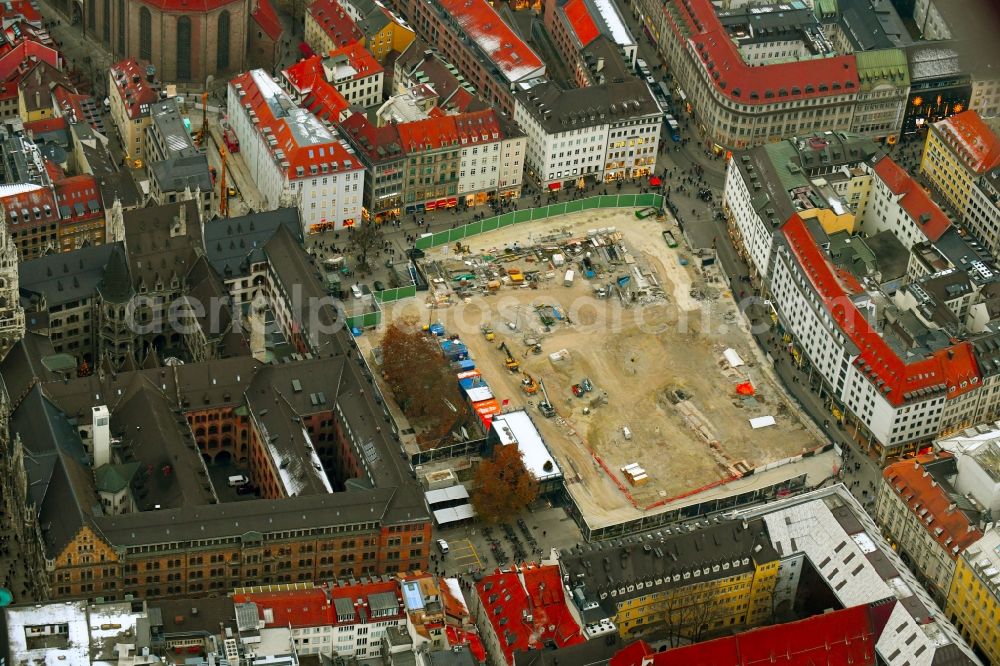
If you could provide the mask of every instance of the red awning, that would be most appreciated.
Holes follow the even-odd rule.
[[[457,206],[458,202],[457,198],[450,198],[447,203],[448,207],[453,207]]]
[[[548,190],[553,191],[561,189],[561,183],[557,182],[556,182],[548,184]]]
[[[432,210],[436,208],[436,202],[430,201],[428,201],[424,206],[426,211],[427,210]]]
[[[439,208],[443,208],[447,206],[448,204],[448,200],[446,199],[442,199],[437,201],[437,207]]]
[[[649,180],[649,184],[654,187],[658,187],[662,184],[662,180],[658,177],[656,176],[652,176]]]

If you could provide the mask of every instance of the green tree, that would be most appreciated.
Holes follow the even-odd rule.
[[[538,496],[538,484],[527,469],[523,460],[523,455],[516,445],[496,445],[492,458],[485,459],[480,463],[475,476],[476,487],[470,499],[478,515],[484,522],[493,523],[509,520],[523,511]]]

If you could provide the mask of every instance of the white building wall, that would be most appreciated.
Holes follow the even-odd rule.
[[[589,175],[603,181],[607,154],[610,126],[605,124],[568,130],[551,134],[546,132],[522,104],[516,99],[514,119],[527,136],[527,157],[526,164],[543,186]],[[652,154],[655,161],[655,143]]]
[[[863,165],[872,175],[868,195],[862,199],[863,204],[856,213],[861,223],[862,230],[870,236],[886,230],[891,231],[909,251],[915,243],[927,241],[927,237],[899,204],[900,197],[894,194],[867,163]]]
[[[499,187],[502,192],[521,188],[523,181],[527,141],[527,136],[519,136],[511,138],[506,138],[501,142],[499,166]]]
[[[773,231],[769,223],[762,219],[752,205],[750,192],[740,170],[731,165],[727,172],[723,195],[725,205],[742,239],[746,252],[759,275],[766,278],[770,274],[773,246]]]
[[[501,158],[501,141],[493,141],[474,144],[470,142],[462,145],[460,163],[458,195],[464,195],[486,191],[495,191],[499,180],[499,166]]]

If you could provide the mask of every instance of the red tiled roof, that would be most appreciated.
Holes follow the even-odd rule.
[[[7,2],[0,4],[0,19],[14,19],[20,16],[27,21],[37,23],[41,23],[42,17],[32,4],[27,0],[8,0]]]
[[[965,164],[974,172],[980,175],[1000,165],[1000,139],[982,120],[976,111],[969,110],[951,116],[934,124],[935,128],[946,137],[951,138],[951,144]]]
[[[459,146],[464,137],[468,143],[474,144],[490,142],[500,139],[499,122],[493,109],[483,111],[479,111],[456,115],[437,116],[412,122],[402,123],[397,126],[404,151],[418,150],[428,146],[432,149],[453,145]]]
[[[256,7],[252,12],[252,16],[265,34],[273,41],[278,41],[283,33],[283,28],[279,18],[269,0],[258,0]]]
[[[78,175],[60,180],[54,183],[56,199],[60,212],[60,218],[64,221],[71,221],[76,222],[102,216],[103,212],[99,186],[95,177],[91,175]],[[82,214],[78,207],[82,207]]]
[[[856,58],[849,55],[755,66],[748,65],[743,59],[735,43],[721,23],[710,0],[687,0],[669,4],[677,9],[676,14],[665,9],[667,29],[673,29],[681,43],[687,45],[689,40],[721,94],[745,104],[780,103],[800,99],[848,94],[857,91],[859,85]]]
[[[926,454],[910,460],[901,461],[888,466],[883,471],[884,479],[919,520],[921,525],[941,547],[952,560],[956,560],[963,551],[983,536],[982,532],[970,522],[967,515],[953,506],[952,500],[944,490],[923,467],[927,463],[951,457],[951,453],[943,452],[939,454]],[[927,518],[933,519],[928,523]]]
[[[45,62],[53,67],[59,67],[59,54],[57,50],[33,40],[22,40],[13,46],[5,45],[0,51],[0,80],[7,80],[32,62],[32,59]]]
[[[284,161],[289,165],[286,170],[287,177],[293,180],[300,177],[317,177],[310,167],[316,167],[321,174],[323,165],[329,164],[327,173],[336,174],[364,169],[359,160],[345,149],[334,131],[322,125],[321,121],[309,112],[300,108],[292,112],[292,117],[276,117],[250,71],[233,78],[231,85],[241,85],[245,95],[240,101],[255,111],[259,121],[255,128],[262,133],[265,127],[270,129],[277,143],[272,150],[284,152]],[[306,125],[310,136],[317,139],[312,143],[300,145],[289,124]],[[270,84],[277,88],[267,74],[262,74]],[[297,168],[302,168],[303,175],[297,175]]]
[[[139,0],[144,4],[165,12],[182,12],[187,14],[202,13],[211,11],[237,2],[239,0]]]
[[[648,659],[649,653],[629,646],[620,651],[611,661],[611,666],[742,666],[799,666],[836,665],[874,666],[876,662],[875,650],[876,636],[868,606],[856,606],[813,616],[804,620],[755,629],[735,635],[655,653]],[[620,655],[631,649],[626,659],[618,659]]]
[[[384,68],[364,46],[359,42],[354,42],[337,49],[330,51],[328,58],[336,57],[343,54],[357,73],[353,78],[355,80],[378,74],[384,72]]]
[[[483,578],[476,583],[476,589],[482,603],[486,609],[493,629],[497,636],[507,663],[513,664],[513,652],[540,647],[545,642],[551,640],[560,648],[577,644],[586,641],[566,604],[559,567],[555,565],[540,566],[526,565],[520,572],[524,579],[523,586],[518,572],[497,572]]]
[[[581,45],[586,46],[598,36],[600,32],[596,24],[590,14],[584,0],[571,0],[564,5],[563,10],[567,18]]]
[[[336,0],[315,0],[309,7],[310,14],[331,40],[334,46],[339,47],[361,40],[364,36],[353,21]]]
[[[60,130],[64,130],[68,127],[66,119],[60,116],[43,119],[26,123],[23,124],[24,129],[37,135]]]
[[[365,152],[374,163],[386,159],[394,159],[404,154],[397,126],[393,124],[377,127],[362,114],[353,114],[341,123],[340,127],[353,138],[356,147]],[[379,146],[384,149],[383,155],[378,152]],[[394,151],[389,149],[393,144],[398,149]]]
[[[141,63],[133,58],[118,62],[111,66],[110,71],[116,90],[126,109],[130,119],[134,120],[149,114],[150,105],[159,100],[159,82],[154,79],[151,83],[147,79],[148,63]]]
[[[545,65],[529,46],[522,41],[502,19],[493,7],[484,0],[441,0],[440,4],[458,23],[461,29],[477,44],[484,55],[491,60],[503,73],[509,81],[515,82],[541,73]]]
[[[62,167],[48,159],[44,159],[45,168],[50,180],[54,182],[66,178],[65,172]]]
[[[478,634],[462,630],[448,624],[445,629],[449,646],[462,645],[467,645],[471,653],[478,663],[486,663],[486,654],[484,646]]]
[[[58,221],[58,208],[51,188],[40,186],[36,189],[0,198],[0,204],[4,209],[7,223],[13,231],[45,225]],[[34,208],[39,210],[39,218],[35,217]]]
[[[257,604],[260,619],[265,621],[265,609],[271,609],[272,620],[266,622],[266,626],[279,626],[296,628],[332,625],[336,623],[336,615],[325,591],[319,587],[302,590],[286,590],[271,592],[260,592],[233,594],[233,603],[242,603],[251,602]]]
[[[349,104],[335,86],[326,80],[321,56],[315,55],[299,61],[282,72],[292,87],[303,99],[302,106],[321,119],[331,122],[337,122],[349,108]]]
[[[900,358],[870,324],[865,314],[859,311],[799,215],[795,213],[781,229],[803,272],[807,276],[838,326],[860,351],[855,363],[891,404],[898,406],[909,400],[914,392],[945,385],[949,400],[978,387],[979,374],[969,342],[962,342],[938,351],[930,357],[908,362]]]
[[[899,203],[928,239],[933,242],[938,241],[951,225],[950,220],[932,200],[925,190],[903,169],[885,154],[874,164],[874,172],[889,188],[893,193],[900,197]],[[926,217],[927,222],[921,222]]]
[[[398,580],[389,580],[366,583],[341,584],[326,588],[291,589],[268,592],[253,592],[233,594],[234,603],[252,602],[257,604],[260,619],[265,620],[265,609],[271,609],[272,620],[266,621],[266,627],[288,627],[297,628],[373,622],[371,617],[362,614],[356,602],[361,598],[363,606],[367,601],[368,596],[383,592],[395,592],[401,602]],[[349,599],[355,609],[354,620],[346,623],[338,621],[334,599]],[[381,621],[400,617],[405,613],[400,602],[399,614],[377,618],[373,621]]]
[[[627,645],[623,648],[617,651],[613,657],[609,660],[609,666],[639,666],[645,664],[644,658],[652,655],[656,652],[643,640],[637,640]]]

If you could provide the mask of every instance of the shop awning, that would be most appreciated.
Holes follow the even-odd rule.
[[[656,176],[652,176],[651,178],[650,176],[649,182],[650,186],[657,187],[661,186],[662,182],[660,178]]]
[[[548,190],[553,191],[561,189],[561,183],[557,182],[556,182],[548,184]]]
[[[427,210],[431,210],[435,209],[437,205],[435,201],[429,201],[424,204],[425,209]]]
[[[449,200],[445,199],[441,199],[436,202],[436,206],[439,208],[443,208],[447,206]]]
[[[458,199],[456,198],[449,198],[447,202],[447,206],[450,207],[454,207],[458,205]]]

